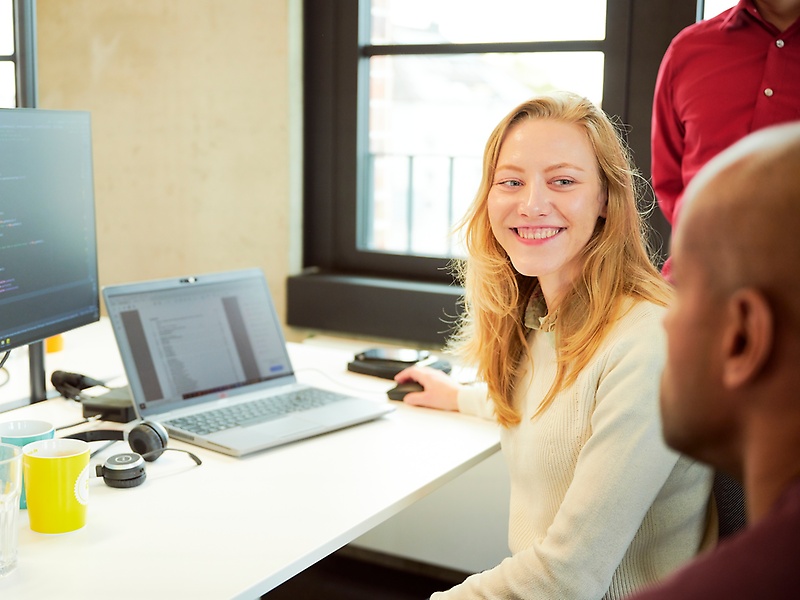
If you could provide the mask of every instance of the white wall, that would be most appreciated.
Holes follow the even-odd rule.
[[[301,0],[37,0],[39,107],[84,110],[92,113],[100,279],[101,285],[251,266],[263,267],[281,316],[285,317],[285,279],[300,268],[301,216]]]

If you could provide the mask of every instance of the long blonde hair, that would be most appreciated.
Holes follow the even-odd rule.
[[[497,126],[488,139],[484,153],[482,179],[475,199],[459,227],[463,233],[468,259],[454,263],[455,271],[465,288],[464,311],[456,333],[450,340],[450,349],[477,366],[478,378],[487,382],[498,421],[506,427],[520,422],[520,416],[513,403],[514,391],[523,358],[528,350],[527,336],[529,332],[524,323],[525,310],[538,283],[537,278],[522,275],[515,270],[507,254],[492,233],[487,206],[501,145],[508,131],[524,119],[551,119],[583,127],[596,155],[601,184],[607,196],[607,217],[599,219],[592,237],[583,251],[581,273],[570,292],[560,304],[555,325],[557,368],[554,384],[537,409],[537,415],[546,409],[560,390],[572,384],[600,346],[610,324],[616,319],[625,298],[641,298],[664,306],[670,298],[670,289],[651,262],[647,251],[645,225],[637,206],[636,176],[625,144],[607,115],[585,98],[566,92],[531,99],[511,111]]]

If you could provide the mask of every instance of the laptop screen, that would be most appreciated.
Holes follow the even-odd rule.
[[[145,416],[265,387],[283,377],[293,375],[281,328],[262,272],[257,269],[169,280],[163,280],[108,287],[103,290],[107,310],[112,323],[133,396],[141,415]]]

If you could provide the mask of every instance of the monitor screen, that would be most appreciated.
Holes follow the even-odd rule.
[[[99,319],[99,307],[90,114],[86,112],[31,109],[0,109],[0,352],[38,341]]]

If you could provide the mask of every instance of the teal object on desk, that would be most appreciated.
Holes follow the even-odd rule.
[[[23,447],[28,444],[37,441],[54,438],[55,431],[53,425],[47,421],[37,420],[13,420],[15,421],[0,422],[0,442],[20,447]],[[20,509],[27,509],[27,504],[24,484],[24,480],[20,495]]]

